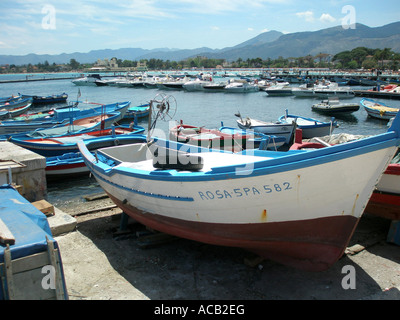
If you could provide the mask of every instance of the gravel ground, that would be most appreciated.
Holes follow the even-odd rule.
[[[55,238],[60,246],[68,292],[70,300],[315,300],[393,300],[400,300],[400,247],[386,242],[386,238],[390,221],[372,216],[364,215],[352,239],[347,252],[333,267],[326,271],[314,273],[301,271],[267,260],[263,260],[242,249],[214,246],[187,240],[163,236],[161,243],[157,244],[154,238],[150,243],[146,238],[149,232],[144,226],[130,221],[127,232],[120,233],[121,210],[117,208],[101,210],[113,205],[110,199],[105,198],[81,203],[76,206],[70,205],[64,211],[76,217],[78,222],[77,230]],[[346,280],[350,274],[346,267],[352,270],[354,275],[353,282]],[[345,289],[347,283],[356,286]]]

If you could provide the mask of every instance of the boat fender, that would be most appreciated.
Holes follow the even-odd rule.
[[[154,168],[166,170],[170,169],[190,171],[197,171],[202,169],[204,164],[203,158],[201,156],[193,155],[186,153],[180,152],[176,150],[166,148],[162,148],[158,147],[154,152],[153,165]]]

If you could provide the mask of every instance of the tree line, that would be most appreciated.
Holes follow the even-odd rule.
[[[233,68],[311,68],[352,69],[376,69],[399,70],[400,62],[400,53],[393,52],[391,48],[377,49],[372,49],[364,47],[358,47],[351,50],[341,52],[334,55],[323,53],[301,57],[284,58],[280,57],[273,59],[250,58],[246,59],[239,58],[235,61],[228,62],[224,59],[214,59],[200,56],[186,59],[181,61],[176,61],[157,59],[143,59],[139,61],[116,59],[119,67],[135,69],[139,63],[146,66],[148,70],[170,70],[215,68],[219,66]],[[12,64],[1,68],[1,73],[36,72],[56,72],[83,71],[93,67],[96,63],[91,63],[82,64],[72,58],[68,64],[49,64],[48,61],[34,65],[31,64],[18,66]]]

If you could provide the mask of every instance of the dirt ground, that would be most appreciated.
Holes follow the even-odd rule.
[[[56,237],[61,253],[67,288],[70,300],[276,300],[400,300],[400,246],[385,241],[391,221],[368,215],[364,215],[349,245],[349,251],[332,267],[326,271],[314,273],[297,270],[268,260],[261,260],[248,252],[240,249],[214,246],[187,240],[161,236],[161,243],[157,243],[158,238],[153,236],[147,239],[149,232],[141,225],[129,220],[127,232],[121,232],[121,211],[117,208],[92,212],[90,211],[114,205],[109,198],[86,202],[78,207],[59,208],[75,217],[78,222],[76,230]],[[354,277],[349,280],[350,271],[345,268],[350,268]]]

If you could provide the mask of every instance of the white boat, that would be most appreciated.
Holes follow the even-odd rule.
[[[238,154],[202,148],[156,138],[131,145],[116,146],[97,150],[96,156],[90,153],[83,142],[79,142],[79,148],[87,166],[102,188],[122,211],[149,228],[176,236],[210,244],[243,248],[270,259],[305,270],[316,271],[326,270],[341,257],[360,219],[377,182],[393,157],[400,143],[400,115],[386,133],[352,142],[309,151],[282,152],[259,150],[246,150]]]
[[[186,77],[182,78],[172,79],[167,79],[164,81],[158,82],[157,85],[158,89],[165,90],[180,90],[184,89],[183,86],[186,82],[190,81],[190,79]]]
[[[275,122],[267,122],[247,117],[243,119],[240,115],[237,115],[240,119],[237,120],[237,124],[240,129],[248,130],[248,129],[265,134],[265,135],[283,137],[285,138],[285,144],[289,144],[293,136],[295,128],[295,123],[291,123],[287,122],[283,123],[279,121]]]
[[[359,104],[357,103],[341,103],[337,97],[332,97],[322,101],[320,103],[314,104],[311,106],[312,110],[326,114],[334,114],[351,113],[359,110]]]
[[[318,98],[325,99],[331,97],[336,97],[344,99],[347,98],[353,98],[356,94],[348,87],[339,87],[337,83],[327,83],[323,83],[315,84],[311,84],[301,85],[300,87],[291,89],[294,96],[299,97]]]
[[[259,87],[255,84],[248,83],[246,80],[236,80],[232,82],[231,82],[225,86],[224,90],[226,91],[224,92],[235,93],[244,93],[255,92],[259,91]]]
[[[210,76],[203,76],[200,78],[196,78],[195,80],[191,80],[186,82],[183,84],[183,88],[187,91],[191,92],[194,91],[201,91],[205,90],[203,88],[204,85],[208,85],[212,83],[212,77]]]
[[[292,91],[292,87],[291,87],[288,85],[282,85],[278,84],[276,85],[271,86],[267,87],[264,91],[269,95],[267,96],[291,96],[293,95]]]
[[[100,81],[102,80],[99,74],[89,74],[86,76],[79,78],[71,81],[76,85],[83,86],[97,86],[96,81]]]
[[[315,137],[320,137],[332,134],[333,131],[337,124],[334,120],[334,118],[331,118],[331,121],[327,122],[321,121],[313,118],[303,117],[301,116],[288,114],[288,110],[286,110],[284,115],[283,115],[277,120],[282,123],[286,123],[290,124],[295,122],[297,128],[302,129],[303,138],[308,139]]]
[[[203,90],[207,92],[223,92],[225,88],[228,83],[227,81],[222,81],[224,82],[215,82],[208,84],[203,85]]]
[[[397,115],[399,108],[395,108],[387,106],[387,105],[382,102],[380,102],[370,99],[363,98],[360,102],[360,103],[364,108],[370,117],[377,118],[375,119],[389,120]]]

